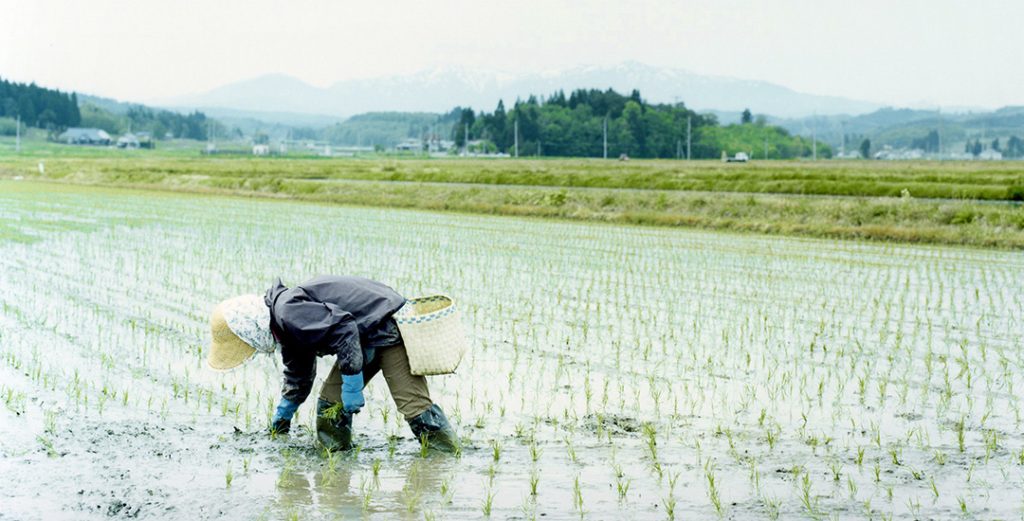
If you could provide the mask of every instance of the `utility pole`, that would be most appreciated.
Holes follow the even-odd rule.
[[[20,153],[20,113],[16,119],[16,153]]]
[[[845,149],[846,145],[847,137],[845,130],[845,126],[846,122],[842,121],[841,123],[842,141],[840,156],[841,158],[845,158],[846,154]]]
[[[767,160],[768,158],[768,141],[766,138],[764,141],[764,159]]]
[[[469,155],[468,146],[468,125],[464,124],[464,155],[467,156]]]
[[[514,121],[514,153],[516,158],[518,158],[519,147],[518,130],[518,117]]]
[[[816,113],[814,119],[812,123],[812,161],[816,161],[817,157],[816,152]]]
[[[603,158],[606,159],[608,158],[608,154],[607,131],[607,122],[608,118],[607,113],[603,121]]]
[[[688,116],[687,121],[687,149],[686,156],[687,160],[690,160],[692,156],[691,155],[691,118],[692,117]]]
[[[681,159],[681,140],[677,139],[676,155],[676,159]]]

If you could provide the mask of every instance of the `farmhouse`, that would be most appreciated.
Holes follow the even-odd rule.
[[[403,152],[421,152],[424,148],[423,143],[420,139],[416,139],[410,138],[411,139],[406,139],[395,146],[396,151]]]
[[[73,127],[68,129],[58,136],[58,140],[67,144],[84,145],[109,145],[111,142],[111,137],[108,133],[101,129],[93,128],[81,128]]]
[[[266,144],[258,144],[253,146],[252,153],[256,156],[266,156],[270,155],[270,146]]]

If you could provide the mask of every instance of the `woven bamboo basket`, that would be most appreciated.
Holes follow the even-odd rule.
[[[410,299],[394,316],[404,342],[408,356],[412,375],[437,375],[453,373],[468,350],[469,344],[461,322],[461,315],[453,299],[445,295],[433,295]]]

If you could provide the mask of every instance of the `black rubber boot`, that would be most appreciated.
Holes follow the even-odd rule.
[[[429,449],[434,449],[449,453],[457,453],[462,449],[458,438],[445,415],[438,405],[434,404],[418,416],[408,421],[413,434]]]
[[[317,408],[317,417],[316,421],[317,437],[321,445],[329,451],[344,451],[352,448],[352,414],[345,412],[340,403],[335,404],[322,399],[318,399]]]

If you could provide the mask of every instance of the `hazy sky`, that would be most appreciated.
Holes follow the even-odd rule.
[[[128,100],[142,101],[196,92],[268,73],[285,73],[322,87],[342,79],[405,74],[432,67],[453,65],[516,72],[549,70],[578,65],[610,65],[629,60],[711,74],[769,81],[809,93],[835,95],[899,105],[994,106],[1024,103],[1024,0],[616,0],[612,1],[520,0],[507,2],[430,0],[388,2],[225,0],[111,1],[0,0],[0,73],[2,77]]]

